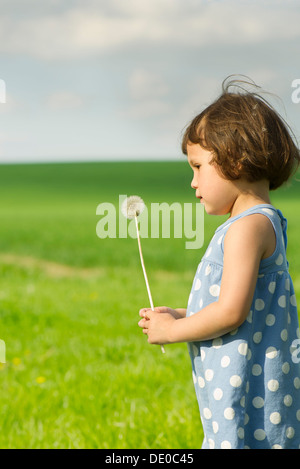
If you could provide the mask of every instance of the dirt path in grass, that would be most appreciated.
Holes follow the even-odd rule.
[[[8,265],[14,265],[26,268],[27,269],[36,269],[40,270],[50,277],[58,278],[59,277],[74,277],[89,278],[101,275],[105,272],[105,268],[84,268],[76,267],[54,262],[36,258],[28,256],[24,256],[12,254],[6,254],[0,253],[0,263]]]

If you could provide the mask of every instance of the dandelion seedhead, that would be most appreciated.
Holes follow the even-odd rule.
[[[140,215],[143,211],[145,207],[144,201],[138,196],[133,195],[125,199],[122,205],[121,209],[124,216],[129,219],[132,219]]]
[[[141,244],[137,217],[141,214],[145,207],[144,201],[138,196],[133,195],[125,199],[121,206],[121,210],[124,216],[129,219],[135,219],[136,230],[140,257],[142,267],[145,281],[152,311],[154,311],[154,307],[151,293],[144,262],[143,257]],[[161,349],[162,353],[166,353],[163,345],[161,345]]]

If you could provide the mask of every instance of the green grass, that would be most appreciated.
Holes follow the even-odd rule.
[[[119,194],[139,194],[148,205],[152,202],[195,202],[190,185],[191,174],[186,162],[172,163],[111,163],[12,165],[0,166],[0,273],[0,338],[5,340],[7,364],[0,366],[1,394],[0,418],[1,422],[0,448],[201,448],[203,434],[191,376],[191,369],[186,344],[166,346],[166,355],[162,355],[159,347],[148,345],[138,326],[138,310],[149,303],[140,265],[136,239],[99,239],[96,235],[96,207],[103,202],[118,203]],[[185,250],[185,239],[143,239],[143,251],[155,305],[185,306],[196,267],[213,232],[224,218],[205,216],[205,243],[201,250]],[[295,182],[290,186],[273,194],[273,202],[288,218],[289,237],[288,256],[298,299],[300,295],[299,216],[299,183]]]

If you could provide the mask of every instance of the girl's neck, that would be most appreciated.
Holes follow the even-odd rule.
[[[258,182],[252,183],[240,181],[236,182],[237,192],[237,196],[231,208],[230,213],[230,218],[235,216],[256,205],[263,204],[271,204],[269,193],[269,181],[263,180]]]

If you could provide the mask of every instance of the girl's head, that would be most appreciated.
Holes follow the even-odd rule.
[[[187,155],[187,144],[198,144],[203,148],[212,152],[211,164],[216,164],[224,177],[231,181],[244,178],[249,182],[255,182],[265,179],[269,181],[270,190],[278,188],[286,181],[297,167],[300,161],[300,152],[293,140],[292,133],[288,126],[266,101],[256,93],[246,91],[233,93],[228,91],[231,86],[239,85],[239,81],[230,81],[226,84],[227,78],[223,83],[221,96],[192,120],[185,131],[182,142],[182,151]]]

